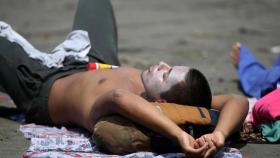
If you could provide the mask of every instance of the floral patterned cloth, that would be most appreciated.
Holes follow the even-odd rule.
[[[24,135],[25,138],[30,139],[31,143],[28,149],[23,155],[24,158],[37,158],[41,157],[64,158],[75,158],[82,157],[93,158],[97,157],[102,158],[106,157],[117,158],[174,158],[179,158],[184,157],[184,153],[176,153],[158,154],[150,152],[139,152],[121,156],[119,155],[110,155],[99,152],[94,142],[90,139],[90,135],[88,132],[81,129],[73,128],[67,128],[63,127],[59,128],[32,124],[27,124],[23,125],[20,125],[20,130]],[[239,150],[234,148],[229,148],[225,147],[216,154],[215,158],[241,158],[242,156]]]

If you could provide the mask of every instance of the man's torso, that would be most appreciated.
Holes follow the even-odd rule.
[[[140,95],[144,90],[143,85],[141,79],[141,71],[137,69],[131,68],[118,68],[116,69],[100,70],[90,71],[78,73],[56,80],[53,85],[50,93],[49,100],[49,107],[50,115],[53,121],[58,124],[76,124],[80,126],[86,126],[81,124],[90,117],[91,113],[91,109],[95,102],[97,98],[115,89],[124,89],[133,93]]]

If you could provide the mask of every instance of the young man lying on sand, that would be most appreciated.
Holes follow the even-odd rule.
[[[119,114],[159,133],[178,143],[181,147],[183,152],[189,157],[208,157],[214,153],[224,145],[225,139],[229,137],[232,133],[239,129],[247,113],[248,107],[247,100],[243,97],[235,95],[229,95],[211,96],[211,92],[206,79],[198,70],[183,66],[170,66],[164,62],[154,65],[143,71],[138,69],[126,67],[122,67],[114,69],[90,71],[86,71],[86,62],[75,61],[74,59],[64,62],[64,67],[58,68],[49,68],[41,64],[41,62],[30,58],[19,45],[1,37],[0,40],[0,83],[15,102],[18,107],[26,114],[27,121],[32,122],[45,124],[68,125],[76,125],[84,128],[92,132],[95,124],[100,117],[112,114]],[[119,65],[117,54],[116,27],[110,1],[104,0],[100,1],[96,0],[80,0],[73,28],[75,30],[79,29],[88,31],[92,48],[88,55],[91,61],[95,61],[115,65]],[[165,116],[154,106],[149,102],[160,101],[175,102],[179,104],[186,104],[196,106],[202,106],[215,109],[220,110],[220,115],[218,123],[213,133],[206,134],[196,140]]]

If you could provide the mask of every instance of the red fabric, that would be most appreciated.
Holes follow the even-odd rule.
[[[280,88],[277,89],[271,92],[257,101],[253,109],[252,115],[253,123],[257,126],[262,125],[260,124],[266,123],[272,121],[278,120],[280,117]]]

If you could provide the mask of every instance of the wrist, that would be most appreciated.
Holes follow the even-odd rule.
[[[219,140],[224,142],[226,140],[227,136],[224,131],[220,130],[216,130],[212,133],[215,135],[219,138]]]
[[[212,132],[215,133],[216,133],[220,136],[225,139],[228,137],[228,133],[227,135],[226,132],[222,130],[218,130],[216,129]]]
[[[177,135],[176,139],[175,139],[178,144],[180,145],[184,144],[186,136],[187,135],[189,134],[183,131],[181,131],[180,134]]]

